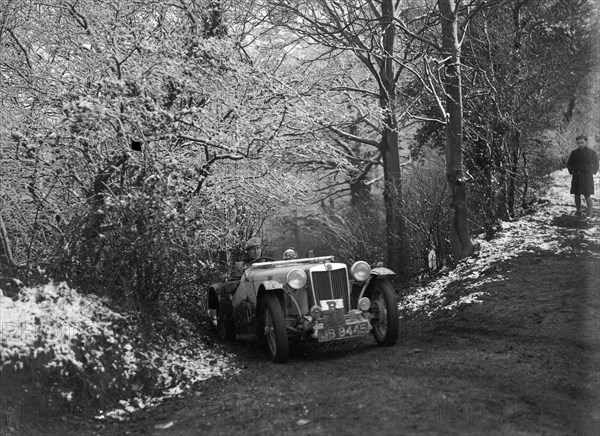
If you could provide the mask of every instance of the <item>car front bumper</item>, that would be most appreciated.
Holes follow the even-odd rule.
[[[372,332],[372,328],[370,314],[357,310],[351,310],[345,315],[341,309],[331,311],[323,311],[323,316],[312,322],[313,332],[312,337],[320,342],[327,342],[335,340],[344,339],[366,335]]]

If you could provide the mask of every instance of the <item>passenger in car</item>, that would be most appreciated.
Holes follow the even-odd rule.
[[[283,254],[283,260],[288,260],[297,259],[298,257],[298,256],[296,252],[293,248],[288,248]]]

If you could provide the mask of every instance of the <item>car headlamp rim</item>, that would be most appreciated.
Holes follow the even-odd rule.
[[[317,305],[315,305],[311,307],[310,311],[311,317],[312,315],[313,319],[318,319],[321,317],[322,313],[321,308]]]
[[[363,311],[368,311],[371,307],[371,303],[370,299],[366,297],[362,297],[358,302],[358,308]]]
[[[304,287],[307,281],[307,277],[305,272],[301,269],[292,269],[287,273],[286,277],[286,281],[287,285],[296,290],[300,289]]]
[[[356,280],[361,282],[366,280],[370,277],[371,273],[371,269],[368,263],[363,261],[357,261],[352,265],[350,270],[352,277]]]

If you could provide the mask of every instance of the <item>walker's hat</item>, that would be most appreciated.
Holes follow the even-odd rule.
[[[246,242],[244,250],[247,250],[253,247],[262,245],[261,244],[261,239],[258,237],[252,237]]]
[[[283,259],[286,260],[296,259],[297,258],[297,254],[294,249],[290,249],[292,248],[288,249],[283,253]]]

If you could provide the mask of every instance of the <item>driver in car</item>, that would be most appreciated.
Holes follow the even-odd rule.
[[[231,271],[228,284],[226,285],[229,293],[233,294],[239,285],[240,280],[246,269],[254,263],[257,259],[261,258],[262,253],[261,240],[259,237],[251,237],[246,243],[244,247],[245,253],[243,261],[235,262],[234,268]]]
[[[248,268],[255,262],[260,259],[266,259],[262,257],[262,252],[261,239],[258,237],[251,237],[246,243],[244,247],[245,252],[244,261],[240,263],[238,270],[239,278],[235,281],[228,285],[228,289],[229,293],[233,294],[233,299],[236,309],[236,317],[246,321],[241,321],[244,325],[250,322],[254,316],[252,306],[248,298],[248,290],[240,292],[236,292],[241,282],[241,278],[246,270]]]
[[[235,263],[233,271],[233,277],[237,279],[241,278],[246,269],[254,263],[257,259],[261,258],[262,254],[261,239],[258,237],[251,237],[246,243],[244,247],[245,253],[243,261],[237,262]]]
[[[246,243],[244,249],[245,249],[244,270],[249,266],[255,261],[260,258],[262,254],[261,239],[258,237],[251,237]]]

